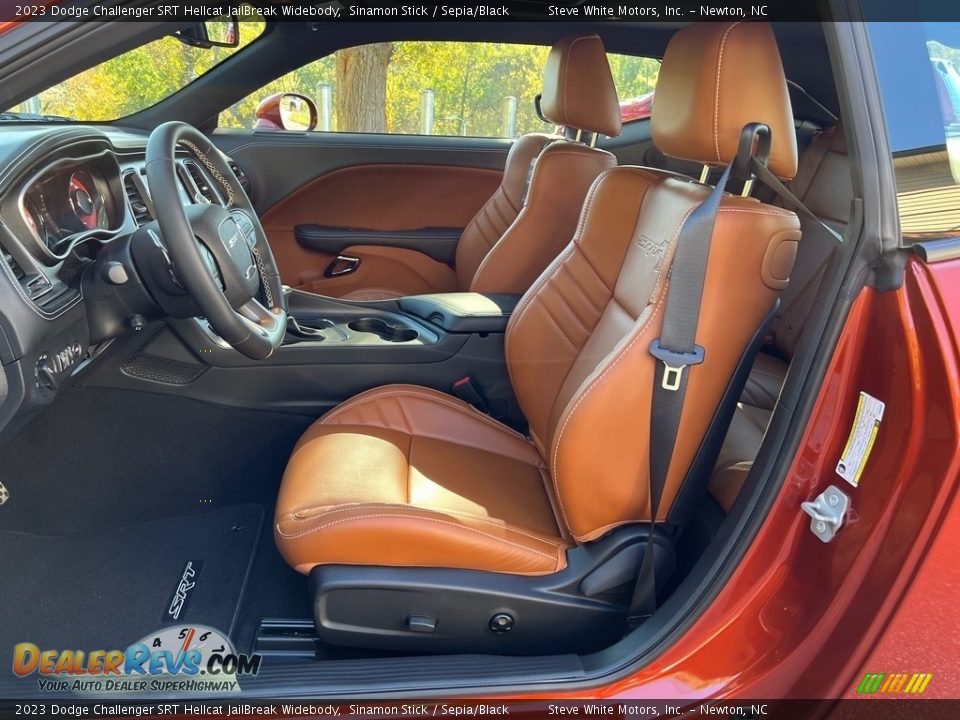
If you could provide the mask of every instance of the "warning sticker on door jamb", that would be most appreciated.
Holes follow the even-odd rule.
[[[872,450],[885,410],[885,403],[861,391],[852,428],[840,459],[836,467],[836,473],[856,488],[859,483],[860,477]]]

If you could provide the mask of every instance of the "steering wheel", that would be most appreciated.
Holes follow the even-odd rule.
[[[166,122],[151,132],[146,151],[146,174],[158,224],[179,281],[195,301],[215,332],[238,351],[253,359],[266,359],[279,347],[285,335],[287,315],[279,272],[265,234],[251,203],[222,153],[196,128],[181,122]],[[178,145],[188,150],[216,181],[227,206],[205,203],[183,206],[175,160]]]

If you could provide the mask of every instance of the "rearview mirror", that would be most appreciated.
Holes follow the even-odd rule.
[[[208,49],[215,47],[238,47],[240,42],[240,25],[236,16],[232,15],[227,18],[220,20],[208,21],[187,27],[177,31],[174,35],[178,40],[190,46]]]
[[[294,93],[277,93],[266,98],[260,103],[256,111],[256,123],[253,129],[266,130],[282,130],[302,132],[311,131],[317,127],[318,113],[315,103],[308,97]]]

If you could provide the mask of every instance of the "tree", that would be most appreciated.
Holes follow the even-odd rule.
[[[387,132],[387,102],[386,91],[388,67],[393,53],[393,43],[378,43],[341,50],[336,53],[336,107],[338,130],[344,132],[359,132],[382,133]]]

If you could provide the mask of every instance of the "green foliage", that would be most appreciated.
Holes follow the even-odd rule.
[[[433,91],[434,107],[433,135],[505,136],[504,103],[508,95],[517,99],[516,134],[552,130],[535,116],[533,98],[541,89],[541,73],[549,50],[542,46],[494,43],[434,42],[397,42],[387,70],[387,132],[412,134],[419,133],[421,99],[424,91]],[[238,50],[234,48],[198,49],[167,36],[89,69],[38,95],[39,105],[19,107],[86,121],[111,120],[144,109],[177,91]],[[219,120],[220,127],[252,128],[259,101],[277,92],[298,92],[318,101],[321,84],[328,84],[336,94],[336,57],[331,55],[306,65],[270,83],[221,113]],[[621,99],[636,98],[653,90],[660,62],[647,58],[610,54],[610,64]],[[263,22],[242,22],[241,48],[263,33]],[[350,127],[340,127],[334,111],[332,130],[351,131]]]
[[[387,128],[390,133],[415,134],[419,132],[421,99],[425,91],[433,91],[434,111],[433,135],[505,136],[504,99],[510,95],[517,99],[516,134],[552,130],[535,115],[533,98],[541,90],[541,73],[549,50],[541,46],[494,43],[439,42],[394,42],[394,51],[387,72]],[[262,99],[277,92],[297,92],[312,98],[319,104],[319,84],[329,84],[336,93],[336,69],[334,56],[328,56],[298,69],[267,85],[222,113],[219,120],[222,127],[248,128],[254,125],[256,107]],[[638,97],[654,90],[660,63],[655,59],[618,55],[608,55],[620,98],[625,99]],[[334,111],[331,129],[349,133],[353,129],[341,126]]]
[[[108,60],[42,92],[34,99],[14,108],[19,111],[36,111],[46,114],[60,115],[83,121],[107,121],[123,117],[148,107],[167,97],[199,77],[262,34],[265,27],[263,21],[246,21],[241,23],[240,44],[238,48],[218,47],[206,49],[189,46],[169,35]]]

